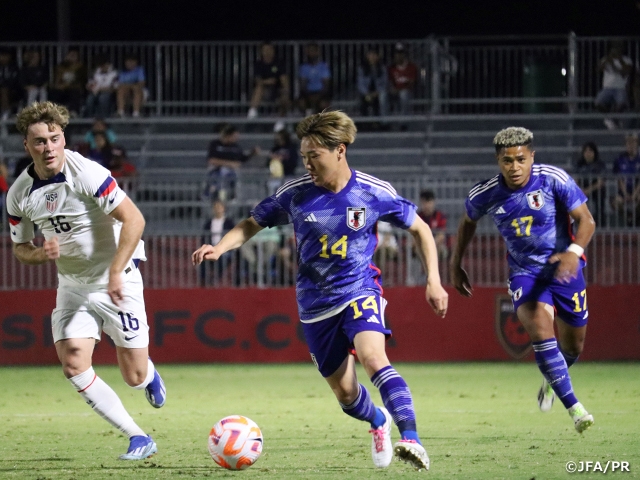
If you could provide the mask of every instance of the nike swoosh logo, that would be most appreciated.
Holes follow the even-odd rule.
[[[127,341],[129,341],[136,338],[139,335],[134,335],[136,336],[129,337],[125,336],[124,339]]]
[[[109,199],[109,204],[111,204],[115,201],[116,195],[113,196],[113,197]]]
[[[17,232],[12,230],[11,232],[13,236],[14,234],[14,236],[17,235]]]

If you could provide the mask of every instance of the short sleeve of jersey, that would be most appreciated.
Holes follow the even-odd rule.
[[[80,184],[79,186],[83,193],[89,197],[93,198],[103,212],[109,214],[123,201],[126,196],[125,192],[121,190],[116,181],[107,169],[95,162],[91,161],[85,163],[85,167],[78,175],[77,180]]]
[[[417,208],[416,205],[400,196],[396,195],[394,198],[390,196],[381,200],[380,205],[380,211],[385,213],[380,215],[379,220],[387,222],[396,227],[404,229],[408,229],[414,222],[417,214],[416,212]]]
[[[584,203],[587,202],[587,198],[580,188],[578,187],[573,178],[567,175],[567,179],[564,183],[558,180],[554,180],[554,190],[558,199],[566,208],[568,212],[570,212]]]
[[[480,195],[471,195],[471,194],[466,197],[465,206],[466,212],[469,218],[474,221],[478,221],[480,218],[486,214],[486,207],[480,203],[479,199]],[[471,190],[473,191],[480,183]]]
[[[26,243],[31,241],[35,236],[34,223],[28,218],[24,214],[21,210],[14,191],[10,189],[7,199],[7,208],[10,227],[11,238],[14,243]]]
[[[250,213],[250,216],[254,218],[261,227],[272,227],[280,225],[285,225],[291,223],[290,216],[286,209],[282,205],[279,198],[275,194],[261,201]]]

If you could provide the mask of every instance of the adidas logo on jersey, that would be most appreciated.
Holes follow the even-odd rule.
[[[506,212],[503,207],[504,206],[500,206],[496,211],[495,214],[506,214]]]
[[[377,323],[379,324],[380,322],[376,316],[374,315],[367,319],[367,322],[372,323]]]
[[[313,212],[306,217],[304,221],[307,222],[316,222],[318,221]]]

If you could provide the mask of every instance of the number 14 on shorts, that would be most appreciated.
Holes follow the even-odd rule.
[[[350,303],[349,307],[353,308],[354,312],[353,318],[357,319],[363,315],[365,310],[373,310],[374,314],[366,320],[367,322],[376,323],[380,323],[380,322],[376,315],[379,315],[379,309],[376,300],[376,296],[370,296],[365,298],[357,299]]]

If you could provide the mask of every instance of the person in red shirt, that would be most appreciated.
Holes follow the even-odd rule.
[[[434,192],[430,190],[423,190],[420,194],[419,207],[417,213],[420,217],[432,230],[436,245],[440,262],[446,261],[449,253],[448,242],[446,232],[447,218],[442,212],[436,209],[436,201]]]
[[[418,70],[415,64],[409,60],[405,46],[401,43],[396,43],[394,51],[393,63],[388,67],[389,83],[389,97],[391,105],[398,104],[401,115],[408,115],[410,112],[410,102],[413,96],[414,89],[418,76]]]
[[[111,157],[109,165],[109,169],[113,178],[119,179],[123,177],[134,177],[137,173],[136,167],[128,160],[125,150],[122,147],[114,146],[111,151]]]

